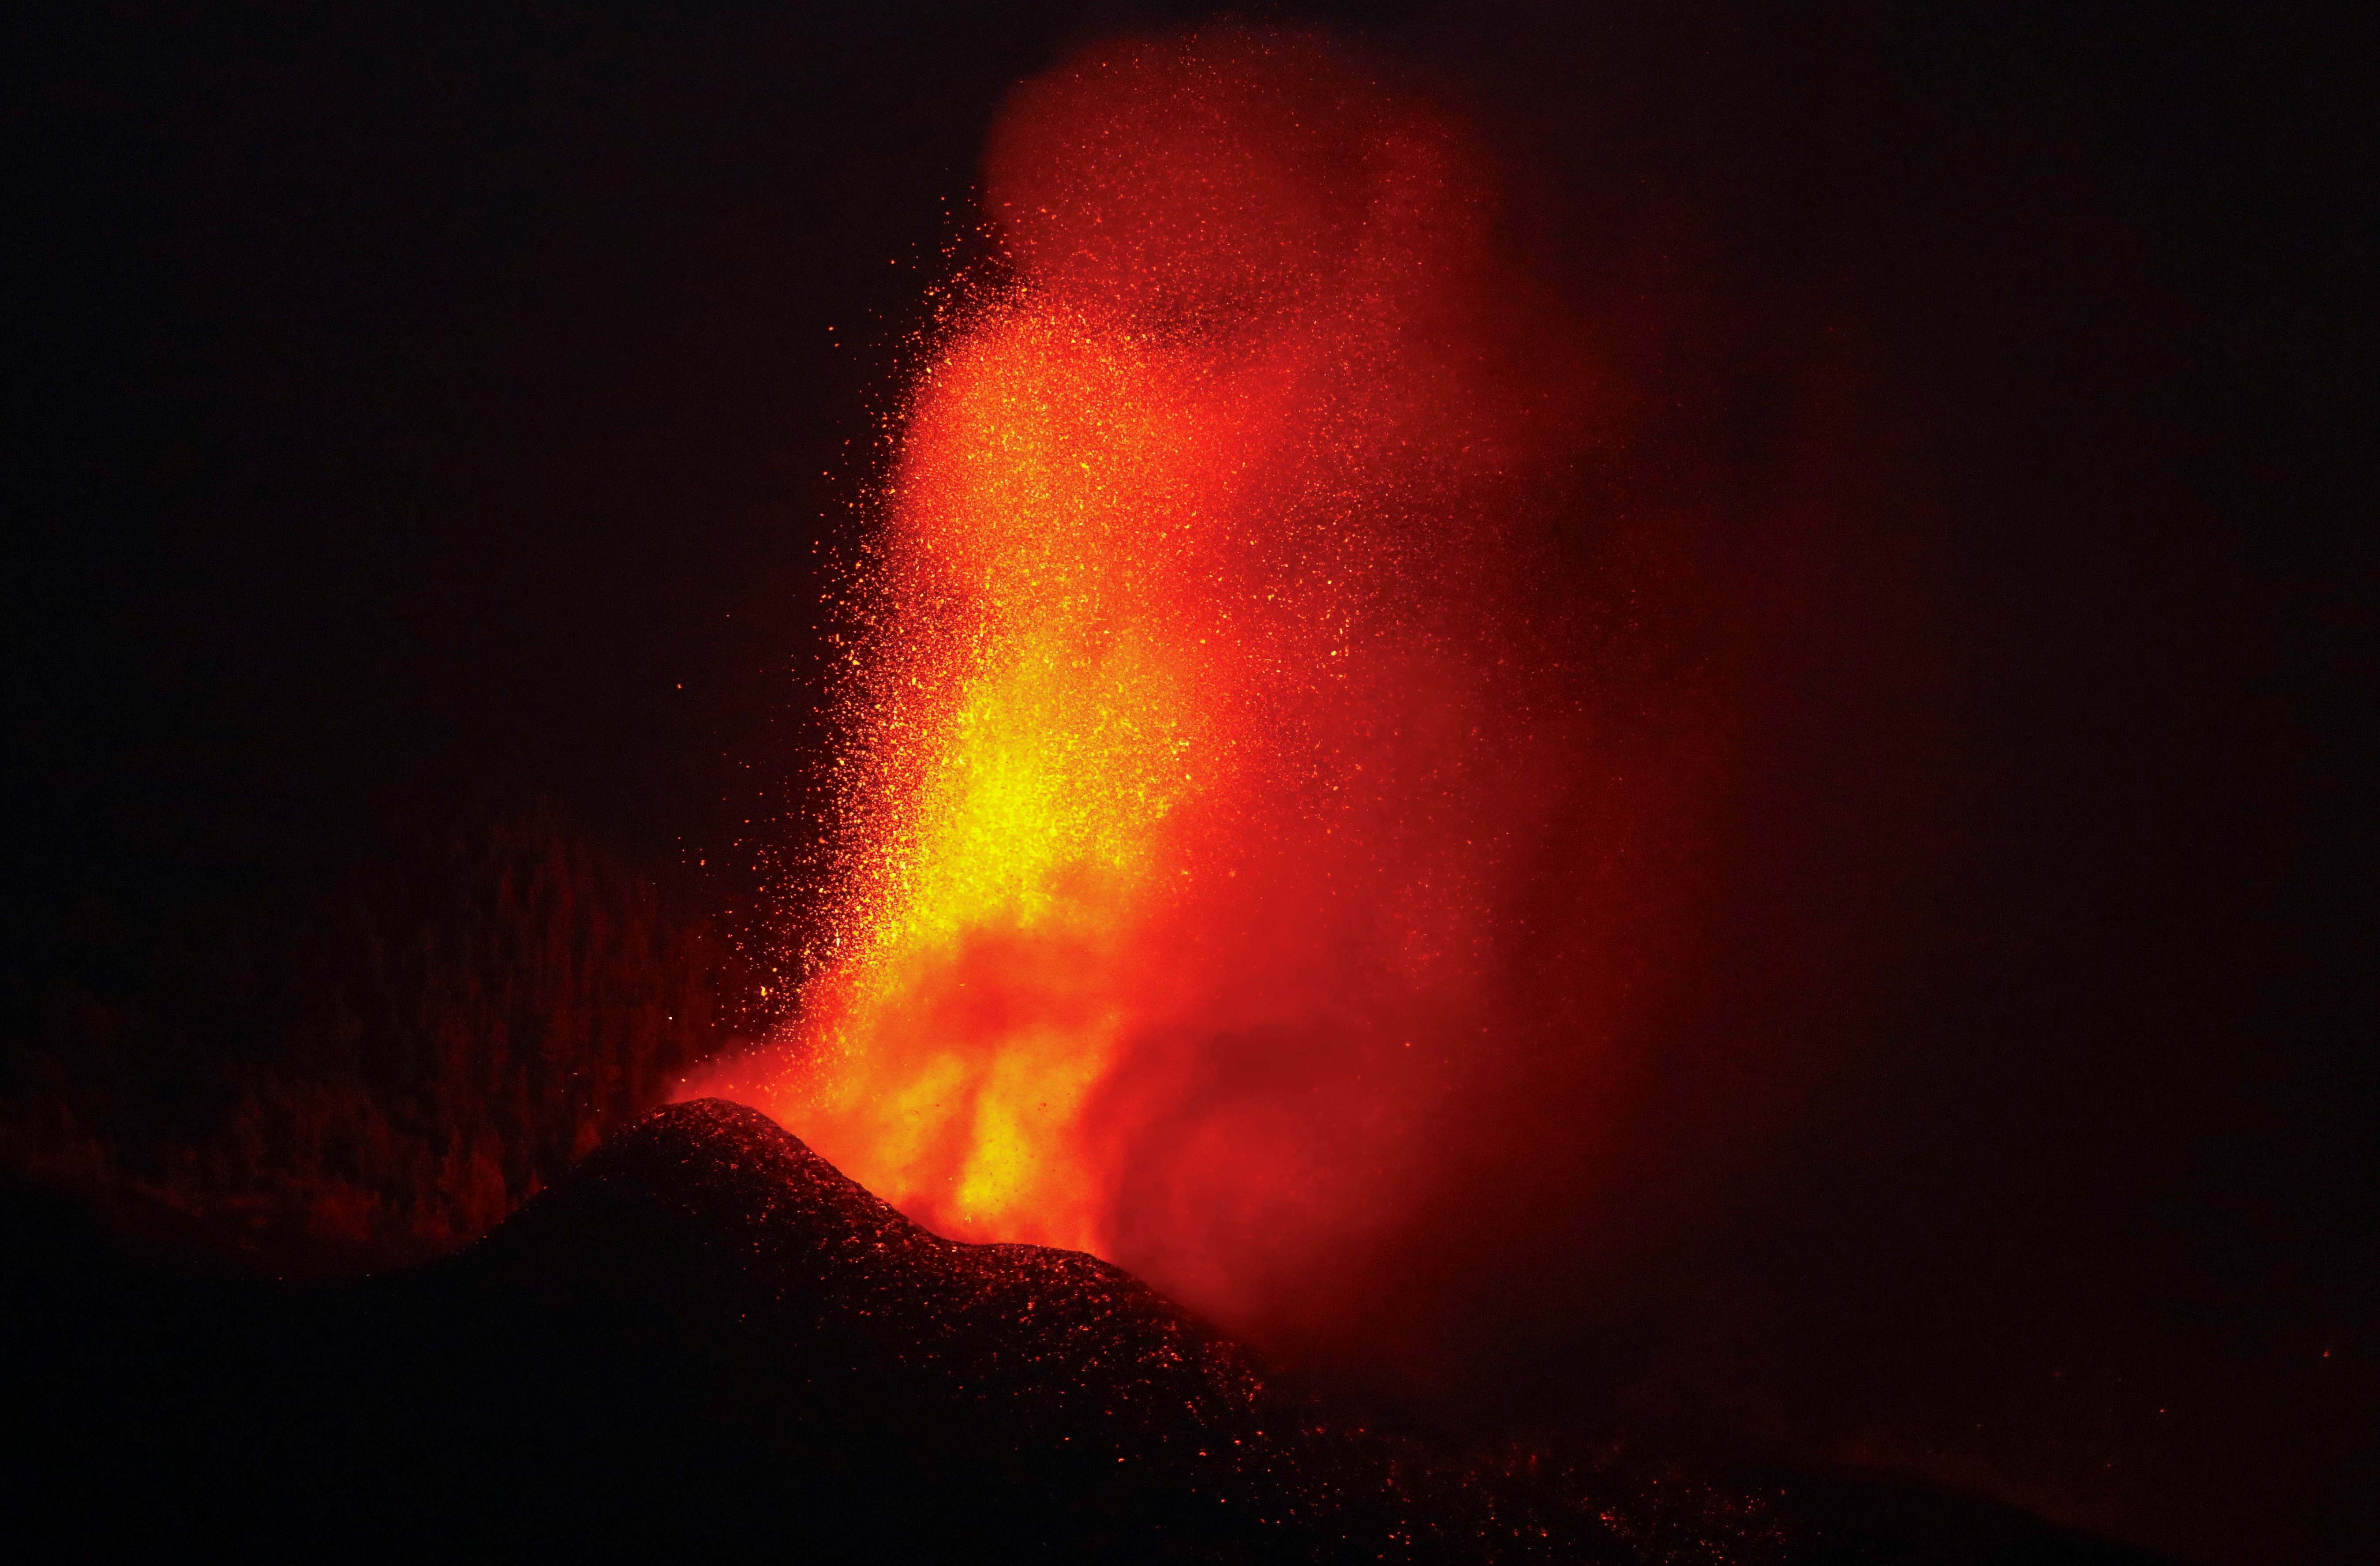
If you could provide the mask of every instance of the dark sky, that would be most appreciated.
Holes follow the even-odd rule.
[[[965,228],[974,156],[1002,91],[1088,33],[1192,13],[1148,6],[20,6],[5,20],[6,407],[0,419],[11,929],[90,890],[128,900],[317,883],[402,823],[557,800],[600,839],[656,868],[783,844],[815,744],[819,606],[922,294]],[[1873,1159],[1809,1151],[1663,1287],[1765,1281],[1778,1299],[1711,1327],[1853,1358],[1864,1335],[1901,1343],[1871,1365],[1810,1370],[1879,1402],[1965,1361],[1980,1382],[2033,1362],[2024,1336],[2135,1343],[2206,1412],[2195,1441],[2130,1494],[2131,1522],[2227,1481],[2227,1426],[2253,1434],[2210,1552],[2244,1560],[2293,1512],[2299,1544],[2380,1511],[2372,1369],[2380,1357],[2370,884],[2372,326],[2362,296],[2375,269],[2370,24],[2154,6],[1686,7],[1658,25],[1564,6],[1316,10],[1431,61],[1546,155],[1554,189],[1602,148],[1625,147],[1747,248],[1730,266],[1822,272],[1828,244],[1918,259],[1957,283],[1877,291],[1871,315],[1935,408],[1942,472],[1988,504],[2068,496],[1999,547],[1963,553],[1960,609],[1995,674],[1971,723],[2010,858],[1972,926],[1976,971],[1947,988],[1972,1011],[2128,946],[2098,926],[2138,908],[2139,981],[2090,992],[2178,1042],[2095,1054],[2059,1035],[1991,1047],[1985,1021],[1839,1091],[1820,1125],[1872,1127]],[[1952,1400],[2082,1451],[2147,1450],[2139,1409],[2052,1418],[1975,1390]],[[2176,488],[2172,506],[2095,526],[2072,501],[2143,465]],[[2223,1016],[2170,1028],[2174,969],[2224,951]],[[1854,1212],[1831,1259],[1780,1208],[1817,1201]],[[1840,228],[1797,204],[1841,186],[1873,192]],[[1959,1172],[1984,1159],[2021,1172],[1976,1196]],[[2363,1379],[2324,1381],[2318,1341]],[[1841,1306],[1812,1269],[1855,1274]],[[1995,1293],[2008,1267],[2050,1281]]]
[[[807,654],[818,516],[839,517],[899,345],[964,210],[979,136],[1002,89],[1087,33],[1173,13],[1111,7],[413,7],[146,6],[24,8],[8,22],[9,233],[10,734],[25,792],[18,817],[48,868],[312,855],[378,786],[464,776],[554,791],[644,848],[713,829],[722,756],[788,718],[789,676]],[[1969,6],[1913,18],[1834,6],[1792,26],[1711,7],[1658,30],[1496,9],[1394,7],[1363,19],[1540,118],[1566,56],[1635,52],[1676,101],[1677,140],[1758,141],[1758,129],[1711,99],[1755,84],[1807,115],[1837,79],[2079,184],[2139,241],[2146,279],[2172,295],[2183,444],[2258,577],[2317,598],[2370,560],[2341,527],[2362,358],[2338,311],[2368,254],[2348,37],[2248,14],[2186,19],[2159,8]]]
[[[870,431],[865,399],[942,245],[946,199],[964,196],[977,132],[1002,82],[1047,53],[1046,30],[931,25],[874,6],[806,22],[798,7],[721,7],[713,14],[358,10],[153,6],[12,22],[11,357],[11,746],[28,765],[21,820],[47,879],[303,864],[353,837],[392,787],[553,793],[600,830],[649,855],[719,825],[724,753],[788,714],[808,646],[818,518],[855,470],[844,443]]]

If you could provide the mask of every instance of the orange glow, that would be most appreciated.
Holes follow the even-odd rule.
[[[1494,212],[1477,155],[1454,120],[1377,87],[1315,39],[1232,30],[1111,46],[1023,90],[993,140],[986,196],[1012,264],[917,374],[882,492],[867,591],[872,627],[854,686],[832,940],[786,1039],[722,1089],[765,1108],[868,1187],[943,1234],[1080,1247],[1119,1259],[1226,1316],[1330,1232],[1362,1234],[1407,1196],[1409,1152],[1476,1043],[1497,881],[1514,850],[1482,801],[1509,795],[1538,741],[1569,721],[1521,674],[1510,583],[1526,568],[1508,519],[1531,455],[1581,419],[1576,391],[1534,385],[1485,237]]]

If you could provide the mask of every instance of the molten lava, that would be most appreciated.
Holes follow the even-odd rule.
[[[1232,30],[1114,45],[1026,87],[1009,109],[988,158],[987,200],[1011,264],[917,375],[887,482],[868,589],[872,630],[856,682],[834,935],[774,1074],[741,1088],[868,1187],[944,1234],[1059,1244],[1124,1258],[1212,1306],[1328,1228],[1361,1230],[1396,1207],[1408,1148],[1477,1032],[1478,989],[1510,838],[1480,801],[1502,797],[1561,705],[1532,688],[1511,587],[1526,563],[1509,519],[1514,492],[1581,416],[1577,393],[1547,391],[1490,255],[1491,186],[1463,127],[1424,102],[1389,93],[1315,38]]]
[[[1117,1262],[1268,1350],[1460,1378],[1473,1316],[1560,1269],[1616,1276],[1718,1171],[1742,1165],[1861,1027],[1863,964],[1903,864],[1926,744],[1906,704],[1920,685],[1894,508],[1867,498],[1891,474],[1840,355],[1746,355],[1673,261],[1692,232],[1629,208],[1576,252],[1553,248],[1525,178],[1439,97],[1316,35],[1228,27],[1107,43],[1018,90],[991,135],[983,193],[1001,252],[920,356],[886,450],[856,600],[864,628],[843,693],[839,826],[797,1013],[777,1038],[685,1086],[759,1107],[908,1215],[945,1235],[1080,1247]]]

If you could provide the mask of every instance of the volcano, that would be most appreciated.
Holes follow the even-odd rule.
[[[1671,1465],[1517,1443],[1482,1454],[1376,1426],[1271,1377],[1254,1356],[1117,1268],[1078,1252],[944,1240],[909,1221],[757,1111],[713,1099],[672,1106],[626,1129],[484,1242],[431,1266],[371,1280],[300,1286],[215,1280],[133,1256],[63,1208],[21,1196],[12,1206],[18,1262],[8,1296],[10,1399],[38,1454],[16,1469],[15,1526],[91,1554],[281,1555],[902,1560],[1798,1561],[2144,1560],[1976,1501],[1771,1475],[1703,1478]]]

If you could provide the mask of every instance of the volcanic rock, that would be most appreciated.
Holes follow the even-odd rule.
[[[953,1243],[922,1231],[756,1111],[710,1099],[663,1110],[613,1140],[489,1239],[439,1264],[388,1278],[298,1289],[176,1276],[130,1264],[52,1208],[15,1204],[16,1273],[5,1311],[11,1428],[37,1436],[38,1455],[11,1471],[13,1532],[90,1555],[978,1560],[2119,1561],[2138,1557],[2054,1533],[2006,1509],[1772,1479],[1727,1484],[1518,1446],[1489,1456],[1454,1454],[1349,1422],[1271,1384],[1253,1357],[1116,1268],[1075,1252]]]

